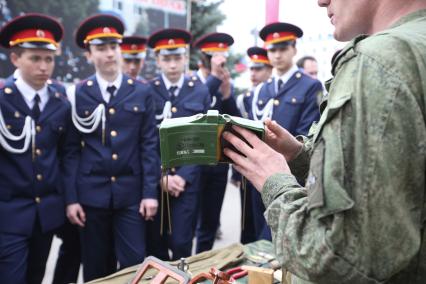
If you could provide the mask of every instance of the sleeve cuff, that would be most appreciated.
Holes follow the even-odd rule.
[[[297,187],[301,187],[294,176],[290,174],[285,174],[280,173],[272,175],[268,178],[263,186],[261,194],[263,202],[266,208],[280,195],[286,191],[293,188]]]
[[[300,181],[305,181],[307,177],[309,169],[310,163],[310,155],[312,146],[311,139],[308,138],[304,136],[297,136],[296,139],[303,143],[303,146],[301,150],[297,156],[293,160],[288,162],[288,164],[293,175]]]

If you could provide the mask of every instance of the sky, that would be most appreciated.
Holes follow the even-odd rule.
[[[255,43],[253,36],[249,33],[254,29],[260,30],[265,24],[265,0],[225,0],[220,8],[227,18],[222,25],[218,27],[218,31],[222,32],[226,32],[232,35],[235,40],[234,50],[242,52]],[[315,0],[281,0],[280,4],[279,21],[288,22],[297,25],[304,30],[305,36],[315,33],[323,33],[326,35],[333,32],[333,27],[330,22],[325,8],[320,8]],[[261,45],[262,41],[258,37],[258,44]]]
[[[330,70],[330,61],[334,51],[344,46],[344,43],[340,43],[334,40],[332,36],[334,29],[327,15],[326,9],[319,7],[316,0],[280,0],[279,9],[279,21],[291,23],[300,27],[304,32],[303,40],[298,42],[298,53],[294,59],[295,60],[305,55],[313,55],[318,59],[319,67],[319,80],[324,81],[331,77]],[[235,52],[245,54],[246,50],[257,42],[257,46],[263,46],[263,42],[259,37],[255,37],[252,33],[253,29],[259,31],[265,24],[266,18],[265,14],[266,0],[224,0],[220,8],[227,18],[217,30],[231,34],[234,38],[235,42],[231,49]],[[248,79],[249,75],[247,71],[236,83],[239,85],[245,85],[249,84]]]

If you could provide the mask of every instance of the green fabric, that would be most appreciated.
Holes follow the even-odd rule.
[[[277,266],[274,254],[274,249],[273,244],[269,241],[261,240],[256,242],[244,245],[238,244],[234,244],[225,248],[208,251],[189,257],[186,260],[189,266],[189,273],[194,276],[203,272],[208,272],[211,267],[215,267],[223,271],[225,271],[233,267],[246,265],[271,268]],[[140,265],[136,265],[122,270],[106,277],[91,281],[90,284],[118,284],[129,283],[134,277]],[[237,283],[242,284],[246,284],[249,278],[245,277],[237,280]],[[180,261],[175,261],[173,262],[169,262],[172,266],[176,266]],[[139,283],[149,283],[149,280],[139,281]],[[147,273],[146,276],[152,276],[155,274],[153,273]]]
[[[309,152],[310,156],[306,188],[302,188],[292,175],[279,174],[269,177],[262,190],[262,197],[266,207],[265,217],[271,228],[278,261],[295,276],[292,283],[424,283],[426,276],[426,256],[424,244],[425,234],[423,228],[425,218],[426,128],[425,124],[426,110],[426,9],[407,16],[387,30],[371,36],[361,36],[355,39],[338,55],[333,67],[334,78],[331,84],[327,105],[315,130],[312,149],[306,146],[305,152]]]

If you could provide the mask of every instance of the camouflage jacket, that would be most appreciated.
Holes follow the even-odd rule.
[[[354,39],[339,55],[333,66],[334,79],[330,86],[328,102],[319,122],[314,128],[313,140],[306,141],[305,150],[291,165],[292,172],[304,175],[299,166],[308,165],[306,188],[301,187],[292,175],[279,174],[269,177],[262,190],[262,197],[266,207],[265,217],[272,230],[276,253],[283,266],[295,275],[294,283],[424,283],[426,276],[426,255],[424,225],[425,219],[426,125],[426,10],[421,10],[404,17],[387,30],[370,36],[361,36]],[[309,157],[310,163],[303,159]]]

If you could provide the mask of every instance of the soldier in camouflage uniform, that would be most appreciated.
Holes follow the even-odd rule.
[[[329,86],[328,103],[317,126],[312,129],[313,139],[295,138],[273,121],[266,121],[266,144],[247,131],[236,129],[254,147],[252,148],[230,133],[224,135],[245,157],[229,150],[224,151],[235,163],[236,169],[248,178],[261,193],[267,210],[265,215],[272,232],[277,256],[284,267],[294,274],[292,283],[424,283],[426,276],[425,220],[426,216],[425,187],[426,157],[426,1],[409,0],[405,1],[391,0],[361,1],[320,0],[318,5],[326,7],[334,27],[337,40],[352,40],[333,62],[334,79]],[[295,178],[307,175],[306,187],[301,187]]]

